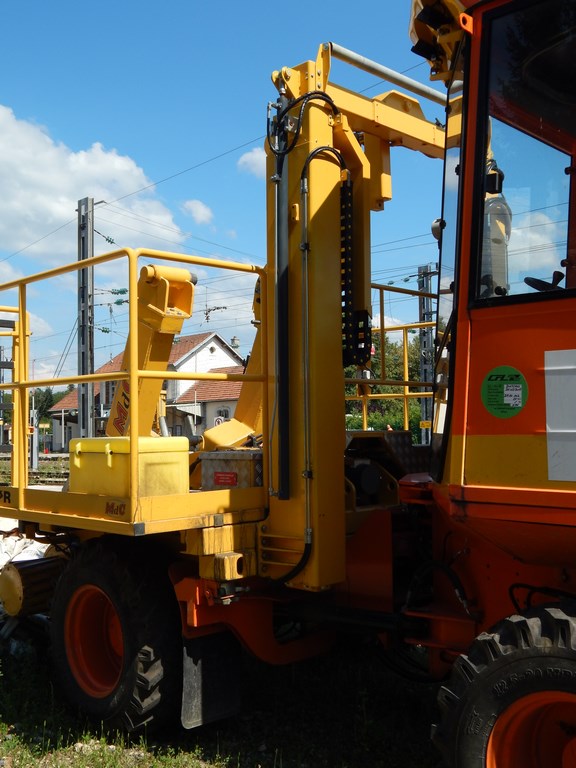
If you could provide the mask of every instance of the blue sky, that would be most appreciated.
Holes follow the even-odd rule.
[[[265,260],[265,183],[261,161],[267,102],[276,98],[270,72],[314,58],[319,44],[329,39],[423,82],[428,82],[428,65],[409,51],[409,0],[352,4],[338,0],[323,8],[300,2],[276,5],[255,0],[248,4],[198,2],[194,0],[103,0],[94,6],[62,0],[22,0],[0,4],[3,39],[0,54],[0,282],[76,259],[76,204],[83,196],[108,201],[95,209],[96,253],[111,249],[102,236],[112,237],[118,246],[145,246],[262,264]],[[383,283],[416,274],[417,266],[437,260],[436,243],[429,234],[431,220],[440,214],[440,163],[400,149],[393,154],[393,200],[377,218],[373,237],[374,269]],[[69,282],[59,290],[30,295],[33,329],[30,356],[37,376],[52,374],[70,337],[77,305],[73,285]],[[234,288],[229,281],[201,280],[194,319],[187,332],[215,330],[229,341],[247,315],[251,289],[244,285]],[[109,274],[99,289],[95,342],[97,365],[122,350],[126,331],[126,307],[112,304],[123,281]],[[331,80],[373,96],[390,88],[372,76],[335,62]],[[62,371],[73,372],[76,364],[73,347]],[[249,352],[249,336],[241,335],[241,354]],[[442,116],[438,107],[424,107],[428,117]],[[203,310],[219,306],[228,307],[207,314]],[[401,317],[401,305],[390,312]]]

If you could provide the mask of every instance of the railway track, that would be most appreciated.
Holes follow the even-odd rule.
[[[68,456],[61,454],[49,454],[39,456],[38,470],[28,469],[28,485],[45,485],[50,486],[63,485],[68,478]],[[10,456],[0,456],[0,486],[8,486],[11,484],[10,479]]]

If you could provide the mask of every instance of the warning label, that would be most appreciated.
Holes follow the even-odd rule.
[[[500,366],[491,370],[484,379],[482,385],[481,397],[483,405],[489,413],[498,418],[507,418],[517,415],[524,407],[528,398],[528,387],[526,379],[521,372],[511,366]]]
[[[213,477],[213,481],[215,486],[220,486],[233,487],[238,485],[238,475],[236,472],[224,471],[215,471]]]

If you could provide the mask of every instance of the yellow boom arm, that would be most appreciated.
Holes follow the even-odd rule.
[[[195,278],[187,269],[159,266],[147,266],[142,269],[138,283],[138,360],[133,362],[139,370],[166,371],[175,334],[180,333],[184,320],[191,318]],[[105,432],[109,436],[121,436],[130,434],[130,398],[129,381],[125,380],[118,382]],[[140,379],[139,390],[139,436],[150,435],[162,386],[162,379]],[[122,360],[122,370],[129,372],[132,363],[129,352],[130,337]]]

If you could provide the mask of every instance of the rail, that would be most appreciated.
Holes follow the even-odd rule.
[[[330,51],[333,57],[376,76],[413,93],[423,98],[428,99],[442,106],[446,105],[446,94],[419,82],[351,50],[332,42],[322,44]]]
[[[379,336],[380,358],[380,376],[371,375],[369,379],[353,377],[345,379],[345,385],[356,385],[357,394],[346,394],[346,402],[359,402],[361,406],[362,430],[370,429],[370,403],[402,400],[403,430],[410,430],[410,403],[415,400],[432,399],[433,382],[410,379],[409,350],[411,333],[435,328],[435,322],[422,320],[410,323],[385,324],[385,293],[403,294],[414,298],[436,300],[436,294],[394,286],[386,286],[374,283],[370,287],[378,293],[379,316],[381,320],[380,327],[372,329],[372,333]],[[392,366],[387,358],[387,350],[385,340],[386,334],[401,334],[401,378],[392,378],[386,375]],[[386,391],[373,391],[378,387],[384,387]],[[421,421],[420,428],[428,428]]]
[[[55,278],[61,278],[82,269],[97,267],[119,260],[127,261],[129,297],[136,297],[139,269],[144,263],[169,261],[183,267],[198,267],[252,274],[262,282],[261,298],[263,315],[266,311],[265,270],[260,267],[236,262],[148,249],[121,249],[0,284],[0,292],[4,296],[7,292],[16,291],[18,296],[17,306],[0,306],[1,313],[10,313],[14,320],[14,330],[1,330],[0,335],[12,337],[13,343],[13,364],[12,381],[0,383],[0,393],[11,393],[13,404],[11,485],[17,493],[19,509],[25,508],[24,496],[29,480],[29,434],[30,390],[39,387],[56,387],[94,383],[127,381],[131,392],[129,469],[130,487],[138,489],[139,467],[138,443],[139,427],[138,420],[139,382],[145,379],[178,380],[191,382],[202,380],[254,381],[262,383],[263,425],[267,434],[267,389],[264,385],[266,365],[267,345],[265,323],[262,324],[260,372],[250,374],[208,373],[141,370],[137,367],[138,355],[138,301],[128,301],[129,330],[127,347],[130,351],[129,370],[54,377],[30,377],[28,339],[33,329],[28,308],[28,288]],[[131,518],[137,519],[138,494],[131,494]]]

